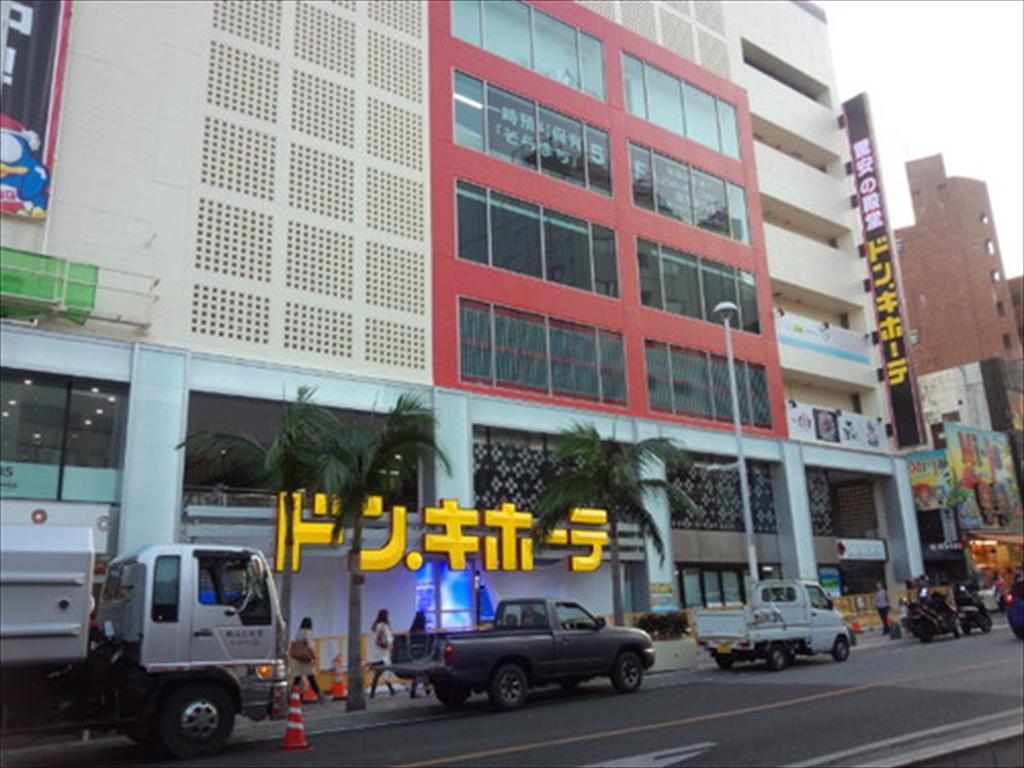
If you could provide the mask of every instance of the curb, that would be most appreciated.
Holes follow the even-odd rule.
[[[985,747],[993,749],[1001,745],[1012,743],[1024,737],[1024,724],[1017,724],[984,733],[929,747],[925,747],[900,756],[861,764],[862,768],[900,768],[917,764],[941,757],[950,760],[950,765],[955,765],[957,756],[975,752]],[[993,761],[990,765],[999,765],[999,761]],[[984,755],[991,759],[993,755]]]

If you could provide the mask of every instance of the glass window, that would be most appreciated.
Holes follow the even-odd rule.
[[[750,392],[747,371],[747,364],[743,361],[735,360],[735,374],[737,386],[737,395],[739,404],[740,418],[743,424],[751,424],[750,397]]]
[[[747,221],[745,198],[745,192],[742,188],[732,184],[727,184],[730,235],[733,239],[746,244],[750,242]]]
[[[618,297],[617,263],[615,237],[613,230],[595,224],[591,224],[594,268],[594,291],[607,296]]]
[[[0,389],[2,416],[0,427],[0,441],[2,445],[0,456],[0,491],[4,497],[48,499],[57,499],[67,399],[67,378],[4,369],[0,378]]]
[[[597,622],[590,614],[578,605],[573,603],[556,603],[556,618],[562,630],[592,630],[597,629]]]
[[[630,160],[632,179],[632,190],[634,205],[650,210],[654,210],[653,182],[651,164],[651,152],[641,147],[630,145]]]
[[[643,118],[647,117],[644,81],[644,66],[639,60],[627,55],[623,55],[623,74],[625,85],[626,108],[629,113]]]
[[[460,181],[457,185],[457,203],[458,257],[483,264],[488,264],[487,215],[487,206],[486,189]]]
[[[699,569],[689,568],[683,570],[682,575],[684,608],[703,607],[701,588],[701,578]]]
[[[65,500],[107,502],[119,499],[121,455],[128,409],[128,387],[111,382],[73,379],[68,414],[68,432],[65,450],[61,498]]]
[[[585,185],[585,175],[583,145],[583,126],[581,122],[542,107],[539,110],[540,129],[539,138],[540,165],[544,172],[582,186]]]
[[[665,309],[676,314],[702,319],[700,284],[697,257],[667,248],[662,248],[662,276],[664,287]]]
[[[704,318],[710,322],[719,322],[719,318],[715,317],[713,313],[715,306],[721,301],[737,302],[734,268],[705,261],[702,261],[700,266],[705,309]]]
[[[679,134],[684,134],[683,107],[679,86],[679,80],[653,67],[646,66],[646,76],[649,120],[655,124]]]
[[[822,610],[831,610],[832,606],[830,600],[818,586],[808,585],[806,587],[812,607]]]
[[[244,556],[231,557],[215,556],[199,556],[199,602],[203,605],[226,605],[235,609],[243,625],[263,625],[271,623],[270,600],[266,582],[266,574],[255,571],[251,558]]]
[[[544,232],[546,276],[550,281],[564,284],[590,291],[593,287],[591,269],[588,225],[585,221],[550,211],[544,210]]]
[[[727,570],[721,572],[723,595],[723,600],[725,604],[742,604],[743,600],[740,575],[737,571]]]
[[[625,365],[623,339],[620,334],[598,330],[602,398],[604,402],[626,404]]]
[[[720,150],[716,101],[711,95],[684,82],[687,136],[691,139],[715,150]]]
[[[579,63],[576,46],[576,29],[541,12],[534,10],[533,22],[535,39],[535,70],[541,74],[563,84],[578,90],[580,88]]]
[[[647,342],[645,347],[649,406],[653,410],[672,411],[672,396],[670,386],[670,378],[667,345],[654,342]]]
[[[725,184],[721,179],[693,168],[691,169],[692,189],[693,223],[698,227],[724,235],[729,236],[729,224],[726,199]]]
[[[537,165],[535,107],[533,103],[488,84],[488,150],[490,154],[520,165],[536,169]]]
[[[611,183],[609,139],[607,133],[599,129],[587,126],[586,131],[587,175],[589,185],[591,189],[611,195],[612,191]]]
[[[462,379],[490,384],[493,380],[492,362],[490,309],[488,305],[470,301],[460,301],[460,363]]]
[[[542,277],[540,226],[539,207],[496,193],[492,193],[490,209],[491,219],[492,266],[501,268],[536,277]]]
[[[484,48],[488,51],[527,68],[531,67],[531,44],[529,8],[522,3],[511,0],[490,0],[484,4]]]
[[[151,617],[154,622],[163,623],[178,622],[180,574],[180,557],[165,555],[156,557],[154,569],[151,611]]]
[[[604,70],[603,47],[600,41],[581,32],[579,37],[581,52],[583,87],[584,92],[601,100],[605,100],[605,85]]]
[[[693,222],[691,206],[690,181],[690,170],[687,166],[654,153],[654,177],[658,212],[689,224]]]
[[[713,388],[713,402],[716,420],[732,422],[732,415],[731,392],[727,362],[726,358],[715,355],[711,355],[710,359],[712,388]]]
[[[726,102],[718,100],[717,105],[717,112],[722,152],[733,158],[740,158],[739,141],[735,108]]]
[[[754,423],[758,426],[771,427],[771,416],[765,370],[764,366],[749,363],[750,388]]]
[[[598,372],[595,328],[552,319],[550,323],[551,367],[552,389],[554,393],[597,400],[599,396]]]
[[[454,93],[455,143],[473,149],[483,152],[485,148],[484,134],[483,85],[481,81],[460,72],[455,72]]]
[[[452,19],[453,35],[474,45],[480,46],[481,42],[480,31],[480,0],[452,0]]]
[[[672,347],[672,362],[673,388],[675,399],[675,411],[709,417],[713,415],[712,409],[708,362],[707,355],[703,352]]]
[[[702,575],[706,606],[711,607],[721,606],[724,604],[720,585],[719,572],[711,570],[703,570]]]
[[[756,291],[756,285],[754,275],[744,270],[737,270],[737,279],[739,298],[738,304],[741,312],[743,330],[754,333],[760,333],[760,329]]]
[[[661,282],[659,250],[657,244],[643,240],[637,240],[637,249],[640,278],[641,301],[643,305],[659,309],[663,309],[663,298]]]
[[[494,311],[496,372],[498,383],[548,392],[546,337],[545,321],[543,317],[504,308],[496,307]]]

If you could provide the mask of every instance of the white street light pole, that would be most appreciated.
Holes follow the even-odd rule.
[[[751,511],[748,481],[741,426],[741,419],[732,346],[730,319],[734,313],[738,318],[739,309],[734,302],[722,301],[714,307],[713,314],[721,316],[725,329],[726,353],[728,366],[734,429],[737,446],[737,466],[740,483],[742,509],[751,584],[757,583],[759,574]]]

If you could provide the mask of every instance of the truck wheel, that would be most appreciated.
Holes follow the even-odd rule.
[[[216,754],[222,749],[230,736],[234,726],[235,708],[232,699],[221,685],[207,683],[199,683],[184,686],[175,690],[164,700],[159,715],[160,742],[169,753],[178,758],[185,759]]]
[[[849,642],[847,638],[842,636],[838,636],[835,641],[832,650],[833,659],[837,662],[844,662],[849,658],[850,650]]]
[[[773,671],[779,671],[785,668],[788,662],[788,654],[785,647],[782,643],[772,643],[768,650],[766,659],[768,668]]]
[[[463,687],[446,685],[435,685],[434,688],[437,699],[445,706],[449,708],[458,708],[462,706],[468,698],[470,694],[469,690]]]
[[[616,691],[621,694],[636,692],[641,687],[643,679],[643,666],[637,654],[630,651],[623,651],[617,658],[614,664],[611,676],[612,683]]]
[[[521,666],[515,663],[506,663],[499,667],[492,677],[489,690],[489,696],[492,706],[496,709],[502,711],[514,710],[522,706],[526,701],[528,693],[528,681],[525,673]]]
[[[716,663],[721,670],[728,670],[733,667],[734,661],[732,654],[716,654],[714,657]]]

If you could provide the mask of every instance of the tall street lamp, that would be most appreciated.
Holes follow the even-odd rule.
[[[748,564],[751,584],[758,582],[759,574],[750,504],[748,480],[741,428],[741,419],[731,337],[731,328],[730,321],[733,316],[739,317],[739,310],[735,303],[723,300],[714,307],[713,314],[722,318],[725,330],[726,353],[728,366],[734,429],[737,446],[737,469],[739,474],[742,510],[746,541]]]

